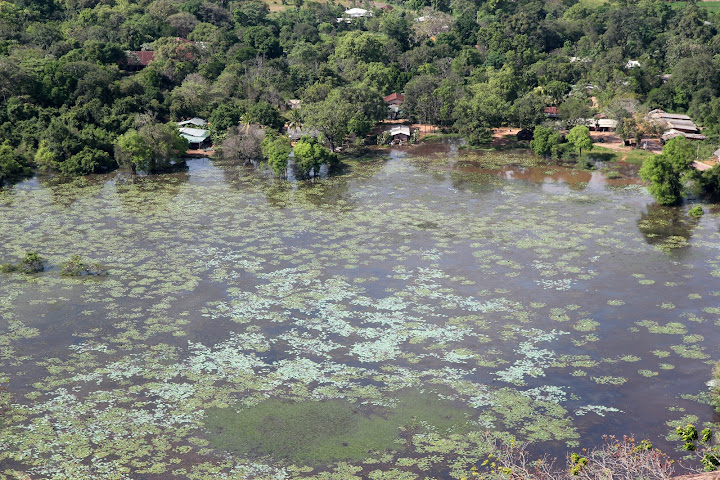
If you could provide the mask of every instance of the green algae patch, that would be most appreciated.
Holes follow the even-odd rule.
[[[384,408],[353,404],[348,401],[335,399],[324,401],[309,400],[296,402],[270,399],[248,408],[237,410],[231,407],[210,409],[206,412],[205,423],[211,447],[246,457],[269,457],[277,461],[288,461],[300,464],[327,464],[339,461],[360,461],[382,451],[402,449],[404,441],[402,437],[404,432],[446,432],[467,427],[470,417],[471,409],[455,407],[452,402],[432,394],[417,392],[404,392],[393,406]]]

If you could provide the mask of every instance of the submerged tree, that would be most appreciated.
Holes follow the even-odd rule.
[[[289,158],[292,148],[289,137],[272,133],[266,135],[262,142],[261,146],[262,154],[268,160],[268,164],[272,172],[277,176],[284,176],[287,171],[287,167]]]
[[[265,137],[265,131],[257,126],[251,125],[246,128],[245,126],[240,126],[229,129],[222,142],[219,149],[224,159],[238,159],[244,163],[252,160],[261,159],[263,155],[261,144]]]
[[[695,149],[685,137],[680,136],[669,140],[663,149],[663,153],[645,161],[639,173],[643,180],[650,182],[649,191],[661,205],[672,205],[677,203],[683,198],[683,182],[687,174],[691,171],[695,153]]]
[[[308,176],[312,172],[317,175],[321,165],[327,164],[332,166],[338,164],[338,157],[328,149],[318,143],[316,139],[309,137],[304,137],[295,145],[294,154],[296,165],[300,171],[304,176]]]
[[[149,173],[156,173],[167,169],[187,151],[188,143],[186,139],[180,136],[177,127],[173,124],[163,124],[147,122],[138,130],[132,129],[117,138],[115,145],[115,157],[119,164],[130,168],[133,172],[140,170]]]

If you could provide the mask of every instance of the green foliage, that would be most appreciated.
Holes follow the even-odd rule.
[[[61,266],[60,273],[63,276],[77,277],[80,276],[102,276],[107,275],[107,270],[102,267],[99,263],[88,263],[80,255],[75,255]]]
[[[0,146],[0,185],[2,185],[3,181],[11,178],[29,175],[31,172],[22,156],[18,155],[8,142],[6,142]]]
[[[44,268],[45,259],[43,258],[36,252],[28,251],[18,264],[5,263],[0,265],[0,272],[6,273],[17,272],[28,274],[43,272]]]
[[[276,130],[280,130],[284,126],[284,121],[278,110],[270,105],[266,102],[258,102],[251,106],[247,113],[250,121],[257,124]]]
[[[138,131],[133,129],[118,137],[115,143],[115,157],[120,164],[134,171],[139,170],[149,173],[157,173],[169,169],[175,162],[179,161],[181,157],[188,149],[188,141],[180,136],[177,127],[173,124],[160,124],[147,120]]]
[[[59,164],[58,170],[63,174],[69,176],[74,176],[107,171],[116,167],[116,163],[107,152],[97,149],[85,146],[82,150],[65,161]]]
[[[692,217],[698,218],[704,215],[704,211],[701,206],[697,205],[688,211],[688,215]]]
[[[572,453],[570,457],[570,464],[569,473],[574,476],[576,476],[587,466],[589,462],[587,458],[580,455],[576,453]]]
[[[685,137],[676,137],[667,142],[662,153],[645,161],[640,171],[640,175],[643,180],[650,182],[649,191],[661,205],[672,205],[677,203],[683,198],[683,180],[690,170],[695,154],[693,147]]]
[[[562,135],[550,128],[542,126],[536,126],[533,132],[533,139],[530,143],[530,147],[538,156],[559,158],[561,152],[560,147],[562,143]]]
[[[316,139],[309,137],[302,137],[296,144],[294,148],[294,157],[296,166],[303,176],[309,176],[312,171],[317,176],[320,166],[326,164],[333,166],[339,162],[337,155],[318,143]]]
[[[720,445],[713,445],[713,431],[709,428],[704,428],[699,434],[694,425],[689,424],[684,427],[677,427],[676,432],[683,442],[683,449],[687,451],[696,451],[705,471],[711,471],[720,470]]]
[[[578,151],[579,155],[582,155],[582,151],[583,149],[587,150],[592,149],[593,141],[589,134],[589,128],[583,125],[577,125],[568,132],[566,139],[572,146],[574,150]]]
[[[283,135],[273,134],[267,134],[261,143],[262,155],[267,158],[268,164],[271,170],[276,176],[281,177],[286,175],[289,156],[292,150],[292,146],[288,137]]]

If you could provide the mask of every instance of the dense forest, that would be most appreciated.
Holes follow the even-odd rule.
[[[560,119],[568,126],[599,112],[618,120],[627,137],[643,127],[637,115],[655,108],[688,113],[703,129],[707,145],[717,145],[720,133],[720,14],[710,14],[701,4],[655,0],[598,2],[567,0],[411,0],[389,4],[364,3],[374,15],[343,19],[347,4],[304,2],[272,6],[258,1],[194,0],[0,0],[0,178],[29,174],[29,167],[71,175],[108,171],[124,164],[147,171],[157,170],[185,147],[170,122],[196,116],[209,119],[216,145],[228,135],[240,135],[243,123],[280,131],[285,124],[305,125],[322,133],[321,141],[332,150],[344,142],[360,144],[387,112],[383,97],[396,91],[405,93],[404,115],[411,121],[436,125],[465,137],[471,145],[489,141],[491,128],[503,125],[530,127],[544,122],[546,106],[557,106]],[[142,51],[152,52],[152,62],[137,61]],[[302,101],[299,111],[287,108],[291,98]]]

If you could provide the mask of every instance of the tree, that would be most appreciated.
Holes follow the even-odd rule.
[[[244,123],[255,123],[276,130],[280,130],[284,125],[284,121],[278,110],[266,102],[260,101],[251,106],[247,113],[247,117],[241,116],[240,120]]]
[[[585,100],[574,98],[569,98],[558,107],[558,111],[560,118],[564,120],[568,126],[572,126],[577,125],[585,119],[591,117],[591,111]]]
[[[310,103],[303,107],[305,124],[320,131],[327,142],[331,151],[335,151],[335,146],[342,143],[350,133],[360,136],[367,134],[375,123],[385,117],[387,111],[381,96],[377,90],[363,86],[351,86],[344,88],[336,88],[331,90],[325,99],[314,103]]]
[[[269,167],[274,174],[280,177],[286,175],[288,161],[292,148],[289,138],[283,135],[279,135],[275,133],[270,133],[266,135],[261,144],[261,150],[263,155],[267,158]]]
[[[60,164],[59,169],[62,174],[70,176],[82,175],[97,172],[107,171],[116,167],[116,163],[107,152],[97,149],[85,146],[81,151]]]
[[[550,128],[542,126],[536,126],[533,135],[533,140],[531,140],[530,145],[531,149],[538,155],[543,157],[551,155],[557,157],[559,152],[559,147],[562,142],[562,138],[561,135]]]
[[[318,175],[320,166],[324,164],[335,165],[338,161],[337,155],[318,143],[316,139],[309,137],[303,137],[296,144],[294,148],[294,155],[296,166],[304,176],[309,176],[311,171],[317,176]]]
[[[244,42],[256,50],[260,54],[268,58],[274,58],[279,56],[283,53],[276,34],[271,27],[257,26],[247,27],[243,34],[243,38]]]
[[[585,149],[587,150],[592,149],[593,141],[589,134],[589,128],[583,125],[577,125],[570,130],[566,138],[568,142],[572,145],[574,149],[578,150],[579,155],[582,155],[582,150]]]
[[[120,165],[131,168],[133,172],[139,170],[149,173],[156,173],[167,169],[187,151],[188,143],[186,139],[180,136],[176,126],[172,124],[161,124],[149,122],[141,126],[139,130],[132,129],[117,138],[115,145],[115,159]]]
[[[511,110],[511,116],[516,126],[523,128],[529,128],[539,124],[545,120],[544,107],[545,109],[545,103],[541,97],[531,92],[515,100]]]
[[[227,135],[223,137],[223,140],[220,146],[220,151],[223,157],[227,159],[238,159],[245,163],[249,161],[262,158],[263,154],[261,146],[265,136],[265,131],[257,126],[251,126],[247,128],[237,126],[227,131]]]
[[[14,150],[8,142],[6,142],[0,146],[0,186],[3,182],[6,179],[22,175],[27,175],[31,172],[21,157],[16,154]]]
[[[692,169],[692,165],[695,154],[694,148],[685,137],[677,137],[667,142],[662,153],[645,161],[639,173],[643,180],[650,182],[649,191],[661,205],[672,205],[677,203],[683,198],[683,182],[685,177]]]

